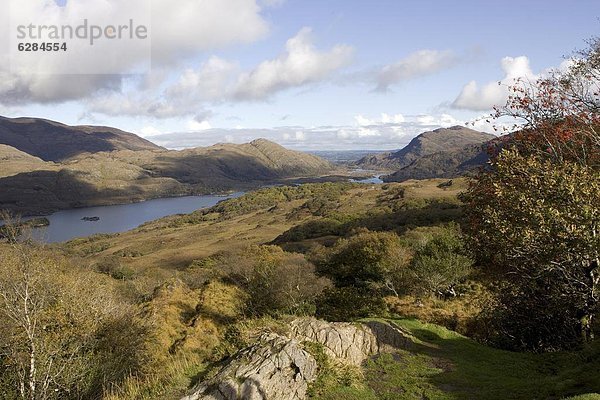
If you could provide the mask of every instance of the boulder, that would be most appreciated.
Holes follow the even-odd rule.
[[[315,358],[303,348],[303,342],[313,342],[322,345],[326,354],[337,362],[359,366],[372,355],[382,352],[389,352],[399,348],[408,348],[412,342],[409,334],[392,324],[376,320],[363,323],[332,323],[312,318],[302,318],[291,321],[289,333],[285,336],[273,333],[263,334],[255,344],[240,351],[230,358],[215,375],[195,387],[192,394],[181,400],[305,400],[309,385],[317,379],[318,367]]]
[[[186,397],[181,400],[235,400],[239,399],[250,400],[275,399],[288,400],[300,400],[305,398],[309,383],[315,380],[317,376],[317,364],[313,356],[303,349],[299,341],[271,333],[261,336],[257,343],[237,353],[215,376],[196,387],[193,394]]]

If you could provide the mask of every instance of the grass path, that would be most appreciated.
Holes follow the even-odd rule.
[[[390,321],[414,336],[412,348],[392,354],[383,354],[369,361],[364,370],[364,383],[344,386],[343,382],[320,390],[317,398],[337,400],[380,399],[390,400],[415,399],[482,399],[487,400],[528,399],[563,399],[573,395],[576,400],[598,400],[600,391],[600,347],[570,353],[566,352],[542,355],[504,351],[484,346],[456,333],[436,325],[422,323],[416,320],[403,319]]]

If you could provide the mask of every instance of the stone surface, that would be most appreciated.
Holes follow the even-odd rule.
[[[411,342],[408,335],[397,327],[385,322],[375,321],[370,321],[366,323],[332,323],[312,318],[304,318],[293,321],[291,325],[292,336],[302,341],[309,341],[322,344],[327,355],[340,361],[355,365],[360,365],[371,355],[381,352],[391,351],[395,348],[407,348]]]
[[[391,351],[398,348],[408,348],[412,342],[409,335],[397,327],[386,322],[378,321],[371,321],[364,323],[332,323],[312,318],[304,318],[291,321],[289,336],[283,336],[272,333],[262,335],[256,344],[240,351],[230,359],[224,367],[213,377],[195,387],[192,394],[181,400],[305,400],[308,387],[317,377],[318,365],[313,356],[303,349],[302,343],[307,341],[321,344],[327,355],[337,361],[358,366],[373,354]]]
[[[181,400],[235,400],[239,399],[250,400],[269,399],[296,400],[305,399],[309,383],[314,381],[317,376],[317,364],[314,358],[302,348],[301,344],[296,340],[274,334],[262,335],[256,344],[239,352],[211,379],[196,387],[193,394]]]

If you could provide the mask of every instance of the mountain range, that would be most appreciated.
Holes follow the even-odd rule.
[[[296,178],[315,177],[328,173],[333,167],[330,163],[316,156],[286,149],[279,145],[264,139],[259,139],[246,144],[218,144],[210,147],[189,149],[178,151],[165,149],[135,135],[115,128],[87,126],[69,126],[57,122],[32,118],[2,119],[0,123],[0,168],[0,208],[23,214],[41,214],[68,208],[133,202],[153,198],[243,190]]]
[[[45,161],[52,161],[59,162],[72,157],[88,153],[107,152],[119,150],[166,150],[132,133],[126,132],[115,128],[100,126],[70,126],[54,121],[36,118],[10,118],[0,117],[0,144],[8,145]]]
[[[212,146],[180,150],[168,150],[138,136],[115,128],[99,126],[71,126],[45,119],[0,117],[0,208],[23,214],[46,214],[57,210],[79,207],[126,203],[155,198],[245,190],[267,185],[289,182],[290,180],[313,179],[331,174],[335,168],[331,163],[315,155],[290,150],[266,139],[258,139],[246,144],[221,143]],[[495,136],[458,126],[421,133],[405,147],[395,152],[370,154],[351,164],[355,167],[390,171],[382,180],[389,182],[412,179],[449,178],[463,175],[484,164],[488,159],[486,149]]]

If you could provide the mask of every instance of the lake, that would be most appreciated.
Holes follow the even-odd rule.
[[[133,229],[146,222],[174,214],[187,214],[199,209],[210,207],[225,199],[241,196],[244,193],[240,192],[225,196],[207,195],[157,199],[136,203],[121,205],[90,207],[73,209],[60,211],[46,217],[50,222],[50,226],[34,229],[32,234],[34,239],[48,243],[62,242],[75,238],[88,236],[101,233],[117,233]],[[98,221],[83,221],[83,217],[99,217]]]
[[[360,179],[352,179],[350,180],[351,182],[369,184],[381,184],[385,182],[381,179],[381,176],[383,175],[376,175],[370,178]]]

